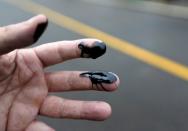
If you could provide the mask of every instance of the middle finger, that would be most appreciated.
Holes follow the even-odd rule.
[[[109,72],[97,72],[99,71],[91,72],[72,71],[62,71],[58,72],[50,73],[45,73],[45,76],[49,91],[50,92],[68,91],[77,90],[93,90],[108,91],[112,91],[116,89],[120,82],[118,76],[113,73]]]

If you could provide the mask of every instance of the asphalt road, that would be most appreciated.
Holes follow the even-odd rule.
[[[188,82],[154,67],[111,48],[108,48],[107,54],[96,60],[80,59],[74,60],[48,68],[49,71],[62,70],[100,70],[111,71],[117,73],[121,80],[121,84],[118,90],[114,93],[88,92],[76,92],[60,93],[55,95],[61,96],[66,98],[86,100],[104,100],[110,103],[113,109],[113,114],[107,121],[101,122],[80,121],[78,120],[53,119],[44,117],[39,117],[58,131],[142,131],[188,131],[188,86]],[[188,46],[187,42],[188,26],[188,20],[184,19],[179,19],[157,15],[149,13],[140,12],[120,7],[99,5],[78,0],[47,0],[43,1],[35,0],[34,1],[58,12],[74,18],[95,28],[99,29],[112,35],[128,41],[143,48],[151,51],[188,66],[187,52]],[[0,24],[1,26],[19,22],[35,15],[0,0]],[[85,37],[54,24],[51,21],[47,30],[40,40],[34,45],[36,46],[43,43],[61,40],[67,40],[84,38]]]

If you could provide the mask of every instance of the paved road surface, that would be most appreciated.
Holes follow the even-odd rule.
[[[101,70],[112,71],[120,75],[121,83],[119,90],[113,93],[83,92],[63,93],[55,94],[57,95],[72,99],[93,100],[104,100],[110,103],[113,109],[113,114],[111,118],[104,122],[97,122],[70,120],[51,119],[42,117],[39,117],[59,131],[141,131],[184,131],[188,130],[188,83],[184,80],[160,70],[154,67],[111,48],[108,48],[106,55],[96,60],[92,60],[80,59],[74,60],[48,68],[47,70]],[[187,53],[188,45],[187,43],[188,39],[188,20],[184,19],[179,19],[156,15],[149,13],[140,12],[128,9],[111,6],[98,5],[78,0],[47,0],[43,1],[35,0],[34,1],[60,13],[76,19],[93,27],[130,42],[136,45],[186,65],[188,65]],[[0,1],[0,24],[1,26],[22,21],[34,15],[34,14],[24,11],[13,5]],[[54,24],[51,21],[47,31],[36,45],[47,42],[62,40],[83,38],[85,37]]]

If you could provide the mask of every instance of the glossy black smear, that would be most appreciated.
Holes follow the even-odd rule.
[[[91,80],[93,84],[105,83],[110,84],[116,81],[117,81],[117,77],[112,73],[108,72],[102,72],[96,71],[94,72],[85,72],[80,74],[81,77],[87,77],[91,79],[89,80]]]
[[[35,31],[34,36],[33,35],[34,42],[38,41],[38,40],[41,36],[45,30],[48,24],[48,19],[46,22],[38,24],[38,25]]]
[[[101,42],[96,42],[90,47],[89,47],[85,45],[83,44],[85,43],[80,43],[78,46],[79,49],[81,49],[81,57],[87,58],[91,58],[95,59],[99,57],[105,53],[106,51],[106,47],[105,43]]]

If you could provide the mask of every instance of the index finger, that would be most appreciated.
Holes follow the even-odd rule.
[[[66,60],[76,58],[82,57],[87,58],[91,58],[95,59],[99,57],[105,53],[106,51],[106,47],[105,43],[99,40],[95,39],[79,39],[81,40],[67,41],[62,41],[51,43],[46,44],[33,48],[44,67],[55,64],[57,64]]]

